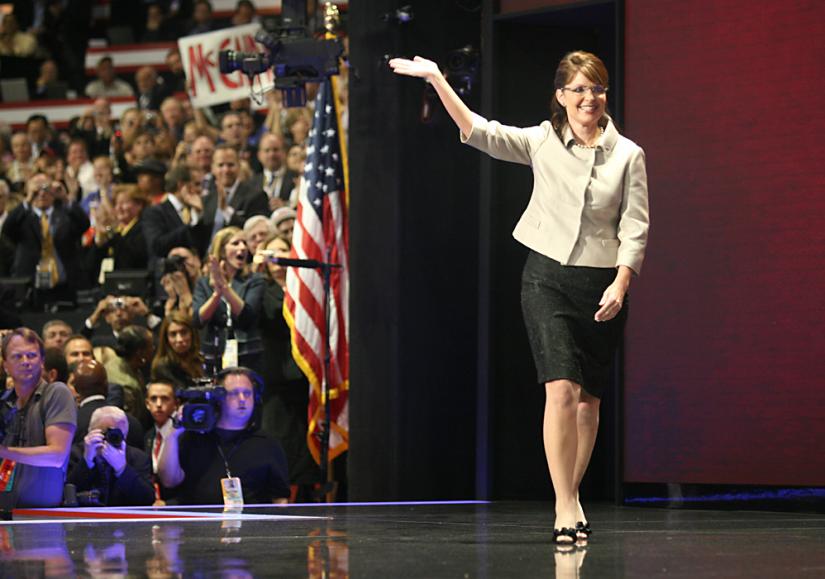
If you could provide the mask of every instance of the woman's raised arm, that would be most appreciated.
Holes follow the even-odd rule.
[[[435,62],[416,56],[413,60],[398,58],[391,59],[388,63],[395,73],[408,76],[423,78],[433,86],[451,118],[452,118],[464,136],[468,138],[473,126],[473,113],[460,98],[447,81]]]

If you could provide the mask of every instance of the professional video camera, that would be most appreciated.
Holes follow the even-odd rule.
[[[177,397],[183,401],[181,424],[185,430],[201,433],[208,433],[216,426],[220,413],[220,405],[226,396],[226,389],[216,384],[209,378],[195,380],[194,385],[178,389],[176,393]]]
[[[339,59],[343,52],[343,45],[339,39],[315,39],[308,37],[303,27],[274,27],[269,30],[261,28],[255,36],[255,40],[267,49],[267,53],[250,53],[225,50],[219,52],[219,66],[221,73],[227,74],[240,70],[252,80],[255,76],[272,68],[275,77],[274,88],[282,92],[284,104],[288,107],[304,106],[306,102],[305,82],[320,82],[330,76],[338,74],[339,68]]]

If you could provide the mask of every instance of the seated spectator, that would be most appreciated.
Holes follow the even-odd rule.
[[[139,68],[135,75],[135,80],[137,88],[137,98],[138,108],[145,111],[158,111],[163,100],[167,94],[164,86],[158,82],[158,75],[154,68],[150,66],[144,66]]]
[[[135,95],[132,87],[126,82],[116,77],[112,58],[108,56],[104,56],[98,62],[96,68],[97,78],[86,85],[85,93],[88,97],[93,98],[105,97],[109,98],[114,97],[129,97]]]
[[[148,269],[148,251],[141,220],[142,212],[148,204],[148,199],[133,185],[120,185],[115,188],[114,195],[114,216],[115,220],[98,223],[96,229],[95,240],[98,250],[98,260],[112,259],[105,264],[103,270],[110,271]]]
[[[146,8],[146,20],[140,38],[142,43],[164,42],[175,38],[174,31],[170,29],[164,9],[159,3],[151,3]]]
[[[282,208],[275,210],[272,214],[270,221],[278,236],[290,242],[291,245],[295,220],[297,215],[294,209],[287,207],[282,207]]]
[[[32,151],[32,147],[25,133],[19,132],[13,134],[11,138],[11,147],[13,158],[8,165],[6,173],[6,177],[11,185],[12,189],[18,191],[23,189],[26,182],[34,173],[35,163],[35,158]]]
[[[249,273],[247,265],[248,248],[242,231],[234,226],[219,231],[212,242],[207,266],[210,275],[201,277],[196,284],[193,305],[193,323],[203,331],[201,342],[208,369],[219,369],[222,365],[219,358],[224,352],[228,340],[235,339],[237,344],[238,364],[259,371],[263,350],[258,324],[265,282],[259,275]]]
[[[53,95],[60,87],[59,73],[57,63],[52,59],[46,59],[40,66],[40,72],[35,84],[35,90],[32,99],[39,99],[58,98]]]
[[[194,6],[191,22],[188,28],[187,35],[199,34],[209,32],[216,28],[212,16],[212,4],[207,0],[196,0]]]
[[[139,420],[142,425],[149,426],[149,417],[145,405],[145,390],[146,378],[149,374],[150,363],[154,355],[154,346],[152,333],[146,327],[135,325],[129,325],[120,332],[115,350],[115,356],[103,361],[109,380],[122,386],[124,391],[124,410]]]
[[[69,385],[76,392],[78,399],[77,431],[75,432],[74,443],[82,441],[89,427],[92,413],[99,408],[104,406],[115,405],[108,401],[109,386],[107,373],[102,363],[94,359],[90,358],[71,364],[68,381]],[[143,429],[138,420],[129,414],[128,418],[130,427],[127,436],[127,442],[132,446],[144,449]]]
[[[180,312],[173,312],[164,318],[160,329],[157,352],[152,363],[152,370],[151,375],[153,380],[166,380],[182,385],[191,385],[195,379],[204,377],[204,359],[200,352],[200,345],[199,336],[189,316]]]
[[[64,320],[54,319],[46,322],[43,327],[41,335],[46,349],[56,348],[63,352],[64,347],[69,338],[73,333],[72,329]]]
[[[201,261],[190,249],[183,247],[171,249],[165,261],[161,273],[161,284],[166,296],[164,307],[164,315],[168,316],[175,312],[179,312],[191,318],[192,314],[192,303],[194,287],[200,275]]]
[[[18,24],[16,16],[12,13],[4,16],[0,22],[0,55],[7,56],[30,57],[34,56],[37,49],[37,41],[34,35],[19,30]]]
[[[243,499],[246,504],[265,503],[286,503],[289,492],[287,466],[283,450],[276,440],[258,431],[253,420],[253,413],[260,397],[259,378],[246,368],[229,368],[222,373],[219,382],[227,392],[220,404],[220,415],[215,429],[208,433],[184,432],[182,428],[173,429],[167,438],[158,461],[158,475],[164,486],[176,489],[176,495],[181,504],[223,504],[221,480],[228,476],[238,478],[242,488]]]
[[[168,71],[161,74],[168,89],[172,94],[186,91],[186,80],[179,51],[177,48],[171,48],[168,52],[165,58],[165,63]]]
[[[257,20],[256,15],[256,10],[254,4],[249,0],[238,0],[235,11],[232,16],[231,21],[232,26],[237,26],[249,24],[254,22]]]
[[[129,423],[123,411],[115,406],[105,406],[95,410],[91,417],[88,431],[82,441],[73,445],[67,482],[75,485],[78,493],[96,490],[99,492],[99,504],[107,506],[128,506],[151,505],[154,500],[154,491],[151,479],[151,463],[149,457],[145,452],[126,443],[125,436],[129,430]],[[112,437],[114,428],[120,430],[120,434]],[[113,438],[120,438],[116,443]]]
[[[12,271],[13,276],[31,278],[38,288],[51,291],[54,298],[74,300],[77,277],[68,273],[80,271],[79,254],[81,236],[89,226],[89,220],[78,203],[69,202],[67,190],[57,181],[50,183],[46,175],[39,173],[30,178],[27,184],[27,200],[15,208],[9,215],[3,227],[3,234],[16,244],[15,255]],[[34,275],[40,272],[36,281]]]
[[[84,326],[81,330],[81,334],[91,340],[97,346],[115,347],[120,333],[126,326],[137,323],[140,318],[145,319],[145,325],[154,330],[159,326],[162,320],[153,314],[141,298],[134,296],[117,296],[109,295],[99,301],[95,310],[84,322]],[[100,329],[99,324],[102,315],[107,326]]]
[[[175,422],[172,417],[178,407],[174,383],[155,380],[147,385],[146,404],[152,418],[152,426],[147,431],[144,438],[144,448],[151,454],[153,479],[155,483],[155,501],[154,506],[164,506],[169,493],[163,488],[157,475],[158,471],[158,462],[166,440],[175,428]]]
[[[185,166],[180,166],[169,172],[166,184],[167,195],[163,203],[147,208],[143,222],[144,234],[148,244],[150,263],[167,255],[174,247],[188,247],[195,248],[200,256],[205,254],[212,232],[216,208],[213,204],[211,212],[204,215],[204,202],[195,183],[192,183],[190,172]]]
[[[65,479],[71,443],[76,427],[76,405],[72,394],[66,385],[60,382],[48,383],[43,374],[43,362],[45,355],[42,339],[30,328],[19,328],[4,334],[0,348],[4,368],[17,397],[17,407],[21,409],[0,444],[0,459],[15,461],[15,465],[12,505],[20,507],[55,507],[61,504],[63,496],[63,483]]]

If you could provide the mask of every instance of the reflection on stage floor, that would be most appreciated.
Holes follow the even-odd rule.
[[[326,505],[246,506],[241,513],[226,513],[217,507],[117,509],[28,510],[15,512],[14,520],[0,523],[0,577],[134,576],[139,577],[258,577],[262,576],[327,578],[364,577],[713,577],[819,577],[825,575],[825,515],[765,512],[673,510],[590,505],[589,512],[594,532],[589,544],[563,554],[551,546],[552,504],[521,502],[464,502]]]

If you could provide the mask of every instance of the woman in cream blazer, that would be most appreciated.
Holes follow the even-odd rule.
[[[551,119],[531,128],[510,127],[483,118],[469,110],[449,85],[435,63],[422,58],[390,60],[389,66],[398,74],[423,78],[432,85],[460,131],[460,140],[500,160],[531,165],[534,182],[531,198],[512,235],[531,250],[522,277],[522,307],[538,377],[547,392],[542,436],[556,499],[553,541],[563,546],[586,540],[591,531],[577,493],[595,443],[601,394],[609,380],[611,363],[627,317],[627,293],[631,278],[642,270],[649,226],[647,184],[644,151],[619,133],[607,112],[608,73],[600,58],[585,52],[574,52],[563,57],[555,74]]]

